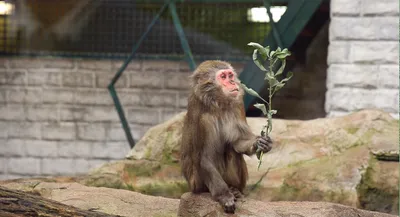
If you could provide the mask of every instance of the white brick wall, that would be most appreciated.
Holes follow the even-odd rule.
[[[106,88],[123,61],[109,60],[98,60],[58,58],[0,58],[0,179],[48,175],[70,175],[83,173],[106,162],[123,158],[129,152],[129,146],[110,95]],[[135,140],[139,140],[150,127],[164,121],[185,109],[187,100],[187,77],[190,73],[186,62],[162,61],[137,61],[130,63],[116,86]]]
[[[327,91],[326,95],[325,108],[328,116],[338,116],[346,114],[351,111],[366,108],[379,108],[391,113],[394,117],[398,118],[399,106],[399,33],[398,29],[399,25],[399,0],[383,0],[379,1],[371,0],[331,0],[331,7],[330,42],[328,54]]]

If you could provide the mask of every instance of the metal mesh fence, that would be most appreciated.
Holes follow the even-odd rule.
[[[7,15],[0,15],[0,55],[43,55],[85,57],[125,58],[131,51],[132,46],[136,43],[163,4],[163,1],[117,0],[54,0],[26,1],[12,0],[7,2],[13,5],[13,11]],[[248,18],[248,9],[263,6],[263,2],[258,0],[251,1],[209,1],[205,2],[197,1],[187,1],[176,4],[179,17],[192,52],[195,59],[247,60],[250,56],[251,50],[246,44],[251,41],[260,43],[270,31],[269,23],[251,22]],[[149,58],[182,59],[184,55],[174,24],[168,10],[166,10],[143,42],[134,58]]]

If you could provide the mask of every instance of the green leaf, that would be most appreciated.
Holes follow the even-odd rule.
[[[289,80],[293,77],[293,72],[291,71],[289,71],[286,76],[287,76],[287,77],[281,80],[281,83],[285,82]]]
[[[241,83],[240,84],[247,94],[248,93],[250,95],[251,95],[260,99],[263,101],[268,104],[268,102],[260,96],[259,95],[258,93],[251,88],[248,88],[245,84]]]
[[[276,76],[280,75],[280,73],[281,75],[286,65],[286,59],[283,59],[281,60],[282,62],[281,66],[275,75]]]
[[[269,79],[269,86],[272,87],[273,87],[279,84],[279,81],[275,78],[271,78],[273,79]]]
[[[278,47],[276,51],[278,52],[276,53],[280,53],[282,51],[280,47]]]
[[[250,42],[249,44],[248,42],[248,45],[253,47],[256,48],[256,49],[263,59],[264,61],[268,57],[269,47],[264,48],[263,46],[259,44],[254,42]],[[254,59],[254,53],[253,55],[253,61]]]
[[[256,103],[258,104],[254,104],[254,106],[262,111],[264,115],[267,115],[268,112],[267,111],[265,104],[264,104]]]
[[[268,46],[266,47],[265,48],[265,49],[267,57],[269,57],[270,49],[270,47]]]
[[[281,89],[281,88],[286,84],[281,82],[279,83],[275,86],[274,92],[275,92]]]
[[[268,112],[272,115],[271,116],[275,114],[277,114],[277,110],[271,110]]]
[[[276,52],[277,51],[271,51],[270,53],[270,57],[273,58]]]
[[[253,60],[256,65],[263,71],[268,71],[262,64],[260,60],[258,59],[257,54],[258,50],[255,49],[253,52]]]
[[[282,54],[278,54],[277,57],[277,58],[281,59],[285,59],[288,55],[289,56],[291,55],[284,53],[280,53]]]
[[[259,44],[254,42],[251,42],[246,45],[253,47],[257,49],[259,49],[262,48],[260,49],[265,48],[263,46]]]

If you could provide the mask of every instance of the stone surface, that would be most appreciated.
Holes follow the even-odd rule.
[[[160,197],[154,197],[145,195],[130,191],[106,188],[87,187],[77,183],[71,182],[70,178],[59,178],[55,180],[37,179],[23,180],[19,182],[6,182],[0,183],[0,185],[7,188],[35,193],[40,195],[45,198],[50,199],[69,205],[86,210],[98,211],[104,213],[125,216],[139,217],[148,216],[162,216],[169,217],[176,216],[179,200]],[[64,182],[66,183],[57,183],[53,181]]]
[[[239,200],[236,204],[237,208],[235,214],[226,214],[218,203],[212,200],[209,194],[204,194],[198,195],[187,193],[182,196],[179,206],[178,216],[183,217],[195,217],[218,216],[265,217],[286,217],[290,216],[303,217],[319,217],[323,216],[336,217],[390,217],[395,215],[386,214],[362,210],[347,206],[332,203],[320,202],[263,202],[250,199],[245,199]]]
[[[393,194],[398,188],[395,182],[390,182],[386,185],[373,185],[374,191],[367,190],[364,180],[371,176],[367,171],[373,166],[375,160],[386,166],[392,162],[386,160],[398,160],[399,155],[398,144],[398,121],[394,119],[388,114],[378,110],[364,110],[343,117],[318,119],[306,121],[274,119],[274,128],[271,135],[275,143],[274,150],[264,156],[260,170],[257,170],[258,161],[254,156],[245,158],[249,171],[248,192],[250,198],[266,201],[289,200],[304,200],[333,202],[356,207],[368,208],[372,210],[381,210],[392,213],[397,213],[397,206],[380,204],[372,198],[384,195],[390,195],[390,203],[394,204],[398,199],[397,195]],[[174,165],[178,166],[180,131],[184,112],[162,124],[154,127],[149,130],[128,156],[134,162],[115,162],[100,168],[93,173],[94,177],[104,177],[119,168],[111,177],[113,181],[126,188],[125,183],[132,183],[133,187],[141,192],[156,192],[156,195],[168,195],[168,193],[160,193],[161,189],[168,191],[175,189],[173,197],[177,197],[176,188],[182,193],[186,187],[178,188],[170,185],[169,180],[173,180],[177,183],[185,184],[178,170]],[[157,173],[141,175],[136,172],[129,172],[133,178],[122,177],[125,166],[138,164],[140,162],[157,164]],[[265,122],[264,118],[247,118],[253,132],[257,134]],[[392,176],[394,180],[398,180],[398,176],[392,174],[398,172],[398,164],[383,170],[385,174],[374,176]],[[149,180],[154,179],[157,186],[151,190],[147,189]],[[103,186],[98,181],[94,186]],[[140,166],[143,170],[148,170],[144,166]],[[166,177],[159,174],[170,174]]]

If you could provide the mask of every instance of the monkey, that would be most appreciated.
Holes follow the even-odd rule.
[[[240,85],[240,81],[234,69],[228,62],[217,60],[208,60],[201,63],[190,76],[191,84],[188,100],[187,112],[184,118],[182,133],[180,162],[182,173],[192,193],[210,192],[213,199],[221,205],[226,213],[235,213],[235,201],[242,196],[248,177],[247,167],[243,155],[251,155],[262,152],[269,152],[272,147],[272,139],[267,136],[263,137],[254,135],[246,121],[243,98],[244,92]]]

